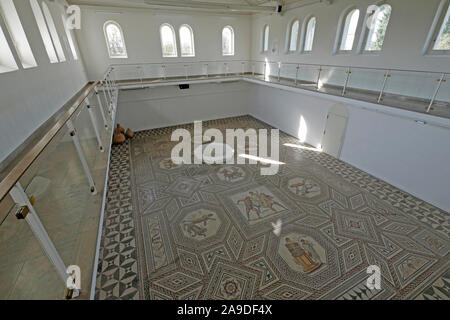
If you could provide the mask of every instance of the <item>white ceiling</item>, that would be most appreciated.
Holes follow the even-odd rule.
[[[219,12],[250,13],[258,13],[256,12],[267,13],[274,12],[278,3],[287,4],[304,1],[305,0],[282,0],[278,1],[274,0],[66,0],[70,4],[101,6],[128,8],[159,8],[180,10],[214,11]]]

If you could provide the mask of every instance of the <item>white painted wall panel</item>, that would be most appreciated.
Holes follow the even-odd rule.
[[[99,8],[82,6],[82,28],[77,33],[83,57],[88,71],[89,79],[96,79],[102,75],[110,64],[125,64],[171,62],[179,62],[186,63],[195,61],[218,60],[246,60],[250,59],[251,29],[251,19],[247,16],[198,13],[192,12],[186,13],[149,10],[145,9],[107,8]],[[183,57],[173,58],[162,58],[159,27],[163,23],[170,23],[174,28],[177,34],[177,40],[179,41],[178,29],[183,24],[188,24],[192,27],[194,34],[196,56],[192,58]],[[129,59],[110,59],[108,55],[103,30],[103,24],[109,20],[114,20],[122,26]],[[222,56],[221,30],[226,25],[230,25],[234,28],[235,40],[235,56]],[[127,77],[137,77],[132,74]]]
[[[14,1],[24,29],[38,65],[36,68],[22,69],[13,72],[0,74],[0,163],[42,124],[59,109],[76,93],[86,84],[87,80],[82,61],[70,59],[63,63],[50,64],[49,58],[47,54],[32,11],[29,1]],[[66,36],[60,14],[52,10],[57,30],[61,40]],[[67,50],[66,57],[72,57]]]
[[[250,84],[243,82],[227,83],[195,84],[186,90],[181,90],[176,86],[169,86],[145,89],[122,91],[119,96],[119,105],[117,117],[117,122],[126,128],[130,128],[135,131],[168,126],[179,124],[190,123],[196,120],[208,120],[235,116],[248,114],[248,95]]]

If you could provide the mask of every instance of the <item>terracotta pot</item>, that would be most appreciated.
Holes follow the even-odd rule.
[[[125,135],[126,137],[131,139],[132,137],[133,139],[134,133],[131,129],[128,128],[125,133]]]
[[[113,138],[113,143],[116,144],[120,144],[124,143],[126,139],[124,135],[125,134],[119,133],[117,134],[115,134]]]
[[[119,125],[121,124],[117,124],[117,129],[121,130],[120,131],[120,133],[124,134],[125,133],[125,129],[124,128]]]

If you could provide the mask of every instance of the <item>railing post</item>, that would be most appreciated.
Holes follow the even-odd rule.
[[[59,277],[66,288],[68,283],[74,284],[75,282],[71,275],[67,272],[67,268],[55,247],[35,210],[28,197],[21,185],[18,181],[12,189],[11,189],[9,193],[14,202],[19,206],[28,208],[28,213],[25,218],[25,220],[46,254],[52,264],[56,270]],[[72,298],[79,296],[79,289],[75,288],[72,295]]]
[[[318,90],[320,89],[319,84],[320,84],[320,80],[322,68],[323,67],[319,66],[319,70],[316,86],[317,90]]]
[[[102,90],[104,95],[105,101],[106,104],[108,109],[107,109],[109,114],[111,115],[112,114],[111,109],[111,103],[109,100],[108,102],[108,98],[105,86],[103,81],[101,81],[102,86],[103,90]]]
[[[114,96],[114,92],[113,91],[112,86],[109,80],[109,70],[105,77],[105,81],[108,92],[111,98],[111,101],[113,96]]]
[[[255,65],[253,62],[252,67],[252,77],[255,77]]]
[[[93,178],[85,157],[82,149],[77,135],[76,130],[71,120],[67,120],[67,126],[69,130],[70,135],[75,146],[77,153],[82,164],[83,169],[87,178],[89,182],[90,188],[90,190],[93,195],[97,194],[97,192]]]
[[[91,121],[96,137],[99,147],[100,151],[103,152],[104,152],[104,148],[102,144],[101,136],[99,132],[93,111],[88,98],[86,98],[85,102]]]
[[[141,86],[143,89],[143,75],[142,68],[141,66],[137,66],[139,80],[140,80]]]
[[[208,80],[209,76],[208,64],[205,64],[206,73],[206,77]]]
[[[99,95],[97,87],[94,87],[94,91],[97,98],[98,103],[100,110],[102,118],[102,119],[104,123],[105,130],[108,130],[108,126],[106,118],[103,107],[100,96]]]
[[[300,67],[299,63],[298,65],[297,63],[296,70],[295,85],[296,86],[297,86],[298,80],[298,75]]]
[[[392,76],[389,73],[390,70],[386,70],[388,71],[384,74],[384,77],[382,87],[380,91],[379,98],[378,96],[377,102],[380,103],[380,102],[383,98],[384,91],[387,83],[387,79]]]
[[[264,67],[263,65],[264,70],[263,71],[263,76],[265,82],[266,80],[266,71],[267,67],[266,66],[267,62],[264,62]]]
[[[241,62],[241,75],[244,76],[245,70],[245,62]]]
[[[166,80],[166,66],[164,65],[161,66],[162,70],[162,75],[164,80]]]
[[[224,65],[225,77],[229,76],[228,75],[228,65],[225,61]]]
[[[342,96],[345,96],[348,83],[351,72],[351,68],[349,67],[346,73],[347,73],[346,79],[343,87]]]
[[[185,77],[186,80],[188,80],[188,65],[184,65]]]
[[[278,82],[280,82],[281,70],[282,63],[280,60],[278,63]]]
[[[112,105],[113,98],[112,95],[111,91],[110,91],[108,83],[106,78],[105,76],[105,80],[103,82],[103,89],[106,90],[108,97],[108,101],[109,105]]]
[[[445,74],[443,72],[441,76],[438,80],[437,78],[438,84],[433,95],[430,100],[430,102],[426,110],[427,113],[429,113],[435,100],[440,89],[443,81],[444,82],[447,81],[443,78],[445,78]]]

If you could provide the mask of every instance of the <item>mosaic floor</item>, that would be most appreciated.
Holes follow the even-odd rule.
[[[328,155],[313,151],[283,146],[284,143],[299,144],[297,139],[280,132],[280,161],[285,162],[275,176],[260,176],[260,165],[175,165],[169,160],[171,149],[176,143],[170,141],[172,127],[140,132],[124,145],[113,147],[111,160],[107,207],[104,224],[97,282],[96,299],[450,299],[450,279],[450,215],[398,189]],[[248,116],[209,121],[203,126],[218,128],[271,128],[265,124]],[[365,286],[368,276],[366,270],[369,265],[378,265],[381,270],[381,290],[370,290]],[[279,236],[272,232],[277,221],[282,223]],[[182,126],[192,132],[192,125]]]

